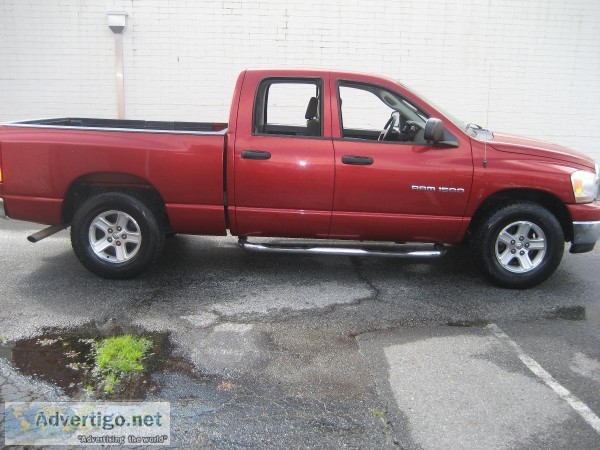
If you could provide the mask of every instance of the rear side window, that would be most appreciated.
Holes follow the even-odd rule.
[[[253,130],[254,134],[318,137],[322,136],[322,126],[321,122],[322,110],[322,84],[320,79],[268,79],[261,82],[257,91],[253,121]]]

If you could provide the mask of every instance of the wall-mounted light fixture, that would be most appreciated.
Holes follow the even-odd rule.
[[[127,25],[127,13],[123,12],[107,12],[107,24],[115,36],[115,63],[116,71],[117,95],[118,119],[125,119],[124,79],[123,70],[123,34]]]

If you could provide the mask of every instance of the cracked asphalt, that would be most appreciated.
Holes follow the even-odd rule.
[[[392,448],[600,448],[600,433],[524,364],[512,347],[496,337],[488,324],[496,324],[559,383],[598,416],[600,412],[600,252],[566,256],[556,274],[542,286],[526,291],[509,291],[490,286],[479,274],[467,248],[451,248],[444,258],[428,262],[376,258],[251,254],[238,248],[236,239],[178,236],[168,240],[164,256],[156,268],[134,280],[118,281],[102,280],[84,270],[72,252],[66,231],[33,245],[25,237],[42,227],[33,224],[2,220],[0,230],[0,336],[11,341],[35,336],[50,328],[69,329],[93,322],[100,330],[115,323],[136,325],[150,331],[170,332],[175,356],[191,362],[197,371],[167,370],[155,376],[161,388],[147,398],[172,402],[172,445],[181,447]],[[53,387],[18,374],[8,361],[0,359],[0,382],[3,400],[59,398],[62,394]]]

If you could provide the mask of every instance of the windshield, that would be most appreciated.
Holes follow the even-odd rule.
[[[422,99],[440,112],[457,126],[463,130],[467,131],[468,124],[467,124],[446,111],[446,110],[440,107],[433,102],[432,102],[427,98],[415,90],[402,83],[398,81],[396,82],[405,89]]]

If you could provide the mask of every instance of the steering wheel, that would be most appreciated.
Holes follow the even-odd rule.
[[[380,133],[378,139],[378,141],[384,141],[388,139],[395,125],[396,120],[394,115],[398,112],[393,112]]]

